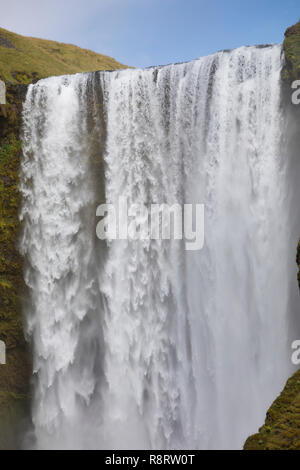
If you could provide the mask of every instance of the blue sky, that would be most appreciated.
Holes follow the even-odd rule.
[[[0,25],[17,33],[71,43],[112,56],[125,64],[140,67],[190,60],[223,49],[228,49],[244,45],[282,42],[285,29],[300,19],[300,0],[120,0],[5,0],[0,0]]]

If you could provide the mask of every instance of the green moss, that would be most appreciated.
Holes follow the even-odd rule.
[[[22,422],[27,414],[28,412],[27,406],[28,402],[28,396],[22,394],[0,391],[0,449],[6,449],[6,450],[18,448],[20,443],[18,437],[18,435],[21,430]]]
[[[291,82],[300,78],[300,20],[298,23],[291,27],[286,30],[285,35],[285,39],[283,45],[285,56],[286,64],[283,69],[282,76],[283,80],[287,82]]]

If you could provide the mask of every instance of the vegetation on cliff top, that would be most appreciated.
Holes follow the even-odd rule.
[[[283,45],[285,56],[286,63],[283,72],[282,76],[283,80],[289,82],[295,80],[300,79],[300,20],[298,23],[292,26],[286,30],[285,35],[285,39]]]
[[[22,36],[0,28],[0,78],[6,82],[29,84],[34,80],[51,76],[58,75],[99,70],[110,70],[123,68],[127,68],[114,59],[108,56],[96,53],[92,51],[80,48],[74,45],[66,44],[53,41]]]
[[[265,424],[260,428],[258,433],[253,435],[248,438],[244,446],[244,450],[300,450],[300,369],[289,379],[284,389],[280,395],[271,406],[267,413]],[[283,46],[285,54],[285,65],[283,69],[282,76],[283,80],[287,83],[300,78],[300,20],[297,24],[287,29]],[[299,240],[296,261],[299,268],[298,279],[300,289],[300,241]]]

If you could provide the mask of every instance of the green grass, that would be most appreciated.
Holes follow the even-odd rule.
[[[110,70],[123,68],[127,67],[108,56],[96,53],[90,50],[80,48],[74,45],[61,43],[54,41],[47,40],[22,36],[0,28],[0,78],[6,82],[27,84],[37,79],[55,75],[70,74],[80,72],[85,72],[99,70]]]

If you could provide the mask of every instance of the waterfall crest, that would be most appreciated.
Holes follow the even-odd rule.
[[[25,279],[30,291],[30,304],[25,306],[28,336],[32,339],[34,355],[34,401],[32,413],[36,446],[40,448],[190,448],[200,449],[241,448],[246,437],[262,423],[265,411],[280,389],[291,370],[288,354],[290,321],[293,313],[289,300],[290,281],[296,270],[289,265],[288,201],[287,161],[281,145],[284,119],[280,105],[281,46],[248,47],[222,52],[188,63],[148,69],[92,73],[46,79],[30,86],[24,107],[23,158],[21,172],[22,209],[20,215],[24,228],[20,244],[26,260]],[[95,209],[104,187],[106,202],[116,203],[121,196],[130,204],[168,203],[205,203],[205,247],[199,252],[187,251],[179,240],[113,241],[106,245],[95,239]],[[104,172],[93,170],[95,157],[104,163]]]

